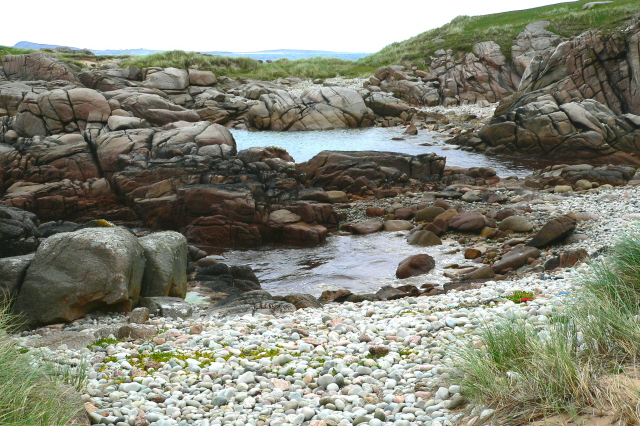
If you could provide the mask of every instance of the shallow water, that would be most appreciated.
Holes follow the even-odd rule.
[[[545,167],[539,161],[522,158],[515,159],[492,156],[455,149],[444,143],[444,138],[438,133],[424,130],[415,136],[405,136],[401,127],[389,128],[371,127],[373,128],[303,132],[256,132],[236,130],[231,130],[236,141],[238,150],[256,146],[276,146],[286,149],[297,163],[307,161],[322,150],[360,151],[369,150],[399,152],[413,155],[427,153],[434,153],[447,157],[447,165],[463,167],[492,167],[500,177],[515,176],[522,177],[529,176],[534,169]],[[391,140],[395,137],[401,137],[405,140]],[[424,146],[420,144],[429,144],[433,146]]]
[[[264,289],[275,295],[283,295],[295,292],[309,293],[318,296],[325,290],[344,288],[356,293],[374,292],[384,285],[398,286],[405,284],[421,285],[427,283],[441,285],[449,281],[444,275],[443,265],[452,264],[464,264],[465,260],[460,252],[453,254],[449,253],[458,243],[449,242],[437,247],[421,248],[408,245],[405,239],[406,233],[380,233],[358,236],[330,236],[324,245],[308,248],[297,248],[268,246],[258,250],[235,250],[224,253],[222,261],[232,265],[250,265],[258,276]],[[444,138],[436,132],[422,131],[417,136],[404,136],[402,128],[367,128],[360,129],[305,132],[266,132],[232,131],[239,150],[255,146],[276,146],[286,149],[297,162],[305,162],[322,150],[370,150],[400,152],[414,155],[432,152],[446,157],[448,166],[471,167],[492,167],[500,177],[514,176],[523,177],[530,175],[534,170],[545,166],[536,160],[495,157],[455,149],[444,143]],[[395,272],[399,262],[409,256],[425,252],[436,259],[436,268],[429,274],[402,280],[395,279]],[[394,137],[401,137],[405,140],[393,141]]]
[[[295,292],[307,293],[318,296],[325,290],[344,288],[356,293],[376,292],[380,287],[387,285],[397,286],[407,284],[421,285],[427,283],[441,285],[449,281],[444,275],[443,266],[451,264],[462,264],[466,262],[461,251],[452,254],[459,246],[456,242],[448,241],[441,246],[423,248],[409,245],[406,241],[406,232],[380,232],[375,234],[351,236],[333,236],[328,238],[326,243],[318,247],[298,248],[269,246],[258,250],[234,250],[224,253],[221,261],[233,265],[250,265],[258,277],[264,289],[275,295],[284,295]],[[410,255],[425,253],[433,256],[436,261],[436,268],[430,274],[401,280],[395,278],[395,273],[398,263]]]

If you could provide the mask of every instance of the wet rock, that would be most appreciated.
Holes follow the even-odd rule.
[[[494,278],[495,274],[494,269],[490,266],[486,265],[479,268],[462,276],[460,280],[468,281],[481,280]]]
[[[425,231],[429,231],[433,233],[439,237],[445,234],[448,229],[448,222],[440,218],[436,218],[433,222],[429,223],[424,229]]]
[[[381,300],[394,300],[397,298],[407,297],[407,292],[397,288],[389,286],[384,286],[376,292],[376,296]]]
[[[413,233],[407,237],[408,244],[423,247],[441,245],[442,243],[441,239],[434,233],[428,230],[421,230]]]
[[[187,318],[193,314],[193,305],[177,297],[146,297],[140,299],[139,306],[147,308],[151,314],[158,316],[176,318]]]
[[[445,212],[445,208],[435,206],[431,206],[417,211],[415,217],[416,222],[426,221],[427,222],[433,222],[436,217],[441,214]]]
[[[413,208],[409,207],[401,207],[403,208],[396,209],[393,213],[396,219],[401,220],[408,220],[412,219],[415,215],[415,212]]]
[[[366,210],[366,216],[368,217],[372,217],[372,218],[385,216],[387,213],[387,209],[383,208],[375,207],[368,207]]]
[[[388,232],[392,232],[408,230],[412,229],[414,227],[412,223],[408,221],[404,220],[388,220],[383,223],[384,230]]]
[[[478,232],[484,228],[486,224],[485,218],[482,214],[475,212],[463,212],[458,214],[451,219],[448,224],[450,228],[460,231],[467,232]]]
[[[331,302],[341,298],[345,298],[352,294],[349,290],[341,289],[339,290],[327,290],[323,291],[319,299],[320,301],[325,302]]]
[[[358,234],[369,234],[377,232],[381,230],[384,226],[382,222],[376,219],[371,219],[355,224],[352,227],[353,233]]]
[[[482,251],[475,248],[468,248],[467,250],[466,248],[464,255],[465,259],[474,259],[478,258],[482,256]]]
[[[435,266],[435,262],[433,258],[426,254],[417,254],[409,257],[400,262],[396,271],[396,277],[400,279],[408,278],[408,277],[426,274],[432,270]]]
[[[530,232],[533,228],[533,224],[526,218],[522,216],[514,215],[508,217],[501,221],[498,229],[501,231],[506,231],[510,230],[516,232]]]
[[[347,194],[343,191],[326,191],[330,203],[345,203],[349,202],[349,200]]]
[[[284,301],[291,304],[295,306],[296,309],[315,308],[321,308],[322,304],[313,296],[309,294],[296,293],[292,293],[284,297]]]
[[[540,248],[565,238],[574,232],[576,225],[575,219],[570,215],[563,215],[551,220],[545,224],[527,244],[527,246]]]
[[[422,154],[414,156],[406,154],[386,152],[368,151],[322,151],[306,163],[302,163],[297,166],[298,171],[303,172],[307,175],[311,185],[329,190],[340,190],[351,193],[360,193],[378,188],[386,183],[405,183],[410,179],[432,180],[441,176],[444,168],[445,158],[432,154]]]
[[[534,247],[524,246],[526,247],[517,247],[502,256],[501,260],[493,264],[492,268],[495,273],[502,273],[509,269],[515,270],[526,264],[529,258],[537,259],[540,255],[540,250]]]
[[[263,290],[256,290],[247,292],[236,298],[227,298],[217,303],[210,311],[213,313],[228,316],[233,316],[260,313],[276,314],[281,313],[294,312],[296,309],[294,305],[286,302],[276,300],[267,292]]]

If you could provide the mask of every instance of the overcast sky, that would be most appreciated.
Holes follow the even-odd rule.
[[[525,9],[562,2],[551,0],[421,0],[416,1],[304,0],[259,1],[255,0],[197,0],[169,1],[111,0],[106,2],[86,0],[68,0],[61,2],[47,0],[17,1],[3,1],[0,34],[0,45],[12,46],[21,41],[96,49],[118,49],[145,48],[155,50],[228,51],[245,52],[273,49],[300,49],[360,52],[374,52],[391,43],[404,40],[425,31],[442,25],[459,15],[480,15],[518,9]]]

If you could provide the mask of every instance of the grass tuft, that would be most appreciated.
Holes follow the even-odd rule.
[[[640,224],[623,232],[606,257],[592,264],[587,272],[579,279],[580,289],[564,311],[552,317],[547,325],[536,325],[529,319],[503,319],[484,325],[477,346],[463,348],[457,352],[457,367],[462,376],[465,392],[471,400],[494,407],[500,424],[518,425],[543,417],[562,413],[577,416],[594,409],[613,412],[626,424],[636,424],[640,418],[640,375],[636,368],[640,338]]]
[[[57,377],[58,373],[65,374],[62,370],[53,370],[49,368],[34,368],[34,361],[49,365],[45,360],[34,360],[34,355],[22,352],[15,340],[10,337],[8,333],[11,329],[11,319],[8,313],[8,307],[0,307],[0,424],[4,426],[62,426],[74,423],[69,423],[76,415],[70,404],[70,389],[65,387],[63,382]],[[81,377],[87,377],[76,371],[67,370],[69,382],[78,385],[82,382]]]

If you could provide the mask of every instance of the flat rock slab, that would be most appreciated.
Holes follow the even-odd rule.
[[[67,345],[68,349],[77,350],[88,346],[97,340],[94,334],[90,333],[71,331],[57,331],[39,338],[28,341],[28,346],[37,348],[44,347],[55,349],[62,345]]]
[[[157,316],[177,318],[187,318],[193,314],[193,305],[177,297],[146,297],[140,299],[139,306],[148,308],[150,313]]]
[[[383,223],[376,219],[370,219],[353,225],[352,229],[354,234],[369,234],[374,233],[379,231],[384,227]]]
[[[227,316],[234,316],[253,315],[257,313],[264,313],[273,315],[293,312],[297,309],[293,304],[282,301],[277,301],[267,292],[263,290],[257,290],[244,293],[239,297],[235,298],[228,298],[221,301],[210,309],[209,313]]]

